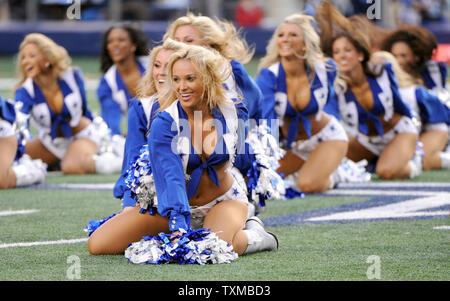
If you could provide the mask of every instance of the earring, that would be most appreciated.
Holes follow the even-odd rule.
[[[45,65],[46,68],[48,69],[50,67],[50,63],[48,61]]]
[[[295,52],[294,53],[297,58],[301,59],[305,59],[307,58],[306,53],[306,48],[303,48],[304,55],[300,55]]]
[[[362,62],[363,62],[364,58],[361,58],[360,56],[359,61]]]

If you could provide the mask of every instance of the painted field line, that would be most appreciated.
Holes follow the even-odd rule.
[[[433,229],[438,230],[450,230],[450,226],[435,226],[437,227],[433,227]]]
[[[384,205],[370,208],[332,214],[308,219],[308,221],[342,220],[357,220],[364,219],[368,220],[373,219],[404,218],[413,217],[436,216],[447,216],[450,212],[446,210],[430,211],[431,208],[437,208],[450,205],[450,194],[437,194],[432,196],[428,196],[411,200]]]
[[[385,191],[381,190],[360,189],[362,190],[344,189],[337,189],[333,190],[329,190],[323,194],[330,195],[359,195],[376,196],[385,195],[390,196],[394,195],[399,196],[429,196],[440,195],[445,196],[450,198],[450,193],[445,192],[425,191],[409,191],[389,190]]]
[[[42,189],[63,190],[101,190],[112,191],[114,187],[115,183],[83,183],[75,184],[65,183],[63,184],[42,184],[30,187],[30,188],[37,189]]]
[[[384,182],[377,182],[355,183],[339,183],[338,186],[339,188],[358,187],[393,187],[401,189],[403,187],[410,187],[414,188],[421,187],[426,187],[424,188],[432,187],[436,188],[443,187],[443,188],[450,187],[450,182],[401,182],[388,181]]]
[[[0,211],[0,216],[8,216],[15,215],[30,214],[38,212],[40,210],[36,210],[32,209],[33,210],[20,210],[14,211],[10,210],[4,211]]]
[[[55,241],[51,241],[31,242],[24,242],[14,243],[4,244],[0,244],[0,249],[4,248],[21,247],[41,246],[44,245],[54,245],[69,244],[73,244],[78,243],[87,242],[88,238],[82,238],[78,239],[74,239],[66,240],[64,239]]]

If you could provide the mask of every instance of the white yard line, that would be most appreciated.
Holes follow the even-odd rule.
[[[445,226],[439,226],[433,227],[433,229],[438,230],[450,230],[450,226],[449,226],[443,225]]]
[[[404,196],[433,196],[439,194],[446,196],[450,198],[450,193],[444,192],[428,191],[412,190],[408,191],[408,190],[401,191],[397,190],[381,190],[359,189],[337,189],[333,190],[329,190],[324,194],[331,195],[354,195],[354,196],[358,195],[375,196],[379,195]]]
[[[67,240],[63,239],[55,241],[50,241],[30,242],[22,242],[14,243],[0,244],[0,249],[4,248],[21,247],[41,246],[44,245],[55,245],[68,244],[72,244],[85,242],[89,239],[87,238],[81,238],[77,239],[71,239]]]
[[[19,215],[26,214],[30,214],[38,212],[40,210],[36,210],[32,209],[33,210],[20,210],[14,211],[10,210],[4,211],[0,211],[0,217],[3,216]]]
[[[388,181],[384,182],[378,182],[356,183],[339,183],[338,186],[339,188],[362,187],[375,187],[373,188],[380,187],[395,187],[400,189],[404,187],[421,188],[434,187],[432,188],[443,187],[450,187],[450,182],[401,182]]]

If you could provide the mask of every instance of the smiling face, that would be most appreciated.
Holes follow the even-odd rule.
[[[20,64],[23,71],[26,77],[33,78],[48,70],[49,62],[45,57],[42,52],[35,43],[27,43],[22,49],[20,57]]]
[[[333,59],[336,63],[339,69],[343,73],[349,73],[354,70],[361,65],[361,61],[363,60],[364,56],[363,54],[358,52],[355,46],[345,37],[340,37],[334,41],[333,46],[332,44]]]
[[[277,38],[277,46],[278,52],[281,57],[286,57],[293,56],[296,54],[300,55],[304,55],[305,51],[304,52],[305,45],[302,30],[298,25],[290,23],[285,23],[280,26],[278,31]]]
[[[161,49],[156,56],[155,61],[153,64],[152,75],[153,81],[154,81],[157,92],[160,92],[166,80],[167,76],[167,67],[170,56],[170,55],[174,53],[174,51],[173,50],[165,49]]]
[[[414,55],[414,54],[411,48],[407,43],[403,42],[397,42],[392,45],[391,52],[393,54],[404,71],[411,73],[411,72],[418,60],[418,57]]]
[[[106,48],[111,59],[114,63],[119,63],[134,55],[134,53],[136,50],[136,46],[133,42],[129,34],[125,29],[119,28],[113,28],[108,35]]]
[[[190,25],[182,25],[177,28],[174,34],[174,40],[181,42],[192,45],[205,46],[202,41],[202,37],[201,34],[194,26]]]
[[[202,110],[206,105],[203,100],[204,91],[204,87],[202,82],[202,78],[197,70],[190,60],[184,59],[179,59],[173,64],[172,69],[172,82],[173,88],[176,92],[179,100],[183,108],[188,110],[192,112],[198,110],[202,111]]]

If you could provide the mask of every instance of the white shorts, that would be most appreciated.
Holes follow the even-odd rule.
[[[407,133],[418,134],[417,128],[411,118],[404,116],[397,123],[391,130],[384,134],[384,137],[379,136],[368,136],[363,134],[359,132],[354,138],[363,146],[374,154],[380,156],[382,152],[389,143],[393,140],[395,136],[401,133]]]
[[[38,136],[43,145],[54,155],[61,160],[63,159],[66,153],[68,148],[72,142],[78,139],[83,138],[87,138],[93,141],[98,146],[100,146],[101,140],[102,138],[97,129],[95,125],[92,123],[85,128],[73,137],[68,138],[62,137],[58,137],[54,139],[51,138],[50,133],[42,131],[38,132]]]
[[[13,128],[13,125],[7,121],[0,118],[0,138],[4,138],[12,136],[16,135],[15,134],[15,132]]]
[[[190,206],[191,212],[190,221],[190,225],[192,229],[197,229],[202,228],[205,217],[212,207],[221,202],[225,200],[238,200],[243,202],[248,205],[248,201],[247,194],[239,183],[235,180],[230,189],[226,193],[207,204],[202,206]]]
[[[328,123],[321,131],[316,134],[312,136],[307,140],[301,140],[293,142],[291,150],[293,154],[297,155],[299,157],[303,160],[306,161],[313,150],[321,143],[327,141],[336,141],[334,140],[343,141],[348,141],[348,137],[345,130],[339,121],[333,116]]]
[[[445,123],[437,123],[435,124],[426,124],[424,128],[424,132],[431,131],[439,131],[448,132],[449,130],[449,128],[447,124]]]

